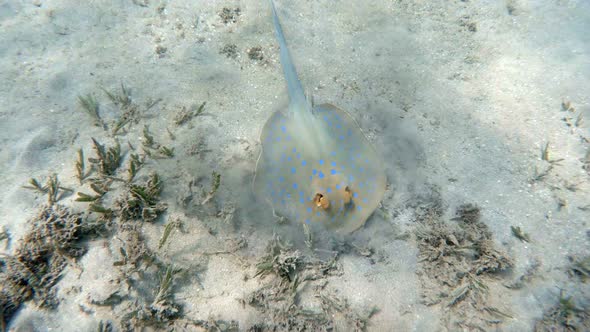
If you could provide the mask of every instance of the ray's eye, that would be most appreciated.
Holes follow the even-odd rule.
[[[351,201],[353,195],[351,190],[347,185],[344,190],[344,193],[343,198],[344,204],[349,204]]]
[[[313,201],[315,206],[324,210],[326,210],[330,207],[330,203],[327,197],[320,193],[316,193],[316,194]]]

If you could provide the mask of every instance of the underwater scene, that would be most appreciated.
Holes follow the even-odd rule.
[[[590,0],[125,0],[0,0],[0,331],[212,331],[590,331]]]

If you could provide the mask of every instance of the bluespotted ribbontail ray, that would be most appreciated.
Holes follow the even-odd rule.
[[[272,208],[290,219],[310,224],[320,224],[339,233],[350,233],[361,227],[376,208],[384,195],[386,179],[382,161],[364,135],[356,122],[347,112],[329,104],[313,105],[307,100],[291,59],[273,1],[270,0],[277,41],[280,47],[280,59],[287,84],[290,103],[287,109],[275,112],[266,123],[261,134],[262,150],[257,163],[253,186],[254,191],[258,198],[270,203]]]

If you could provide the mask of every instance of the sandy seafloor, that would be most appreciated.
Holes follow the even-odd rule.
[[[300,287],[297,307],[321,313],[317,292],[327,292],[347,303],[349,312],[361,313],[374,306],[380,309],[368,319],[367,331],[401,331],[474,330],[529,331],[558,301],[561,293],[571,297],[580,311],[590,307],[590,287],[570,269],[572,258],[589,256],[590,148],[590,2],[584,0],[432,1],[351,1],[308,0],[304,1],[275,1],[302,83],[316,103],[331,102],[350,112],[384,159],[389,185],[381,208],[362,229],[339,241],[338,273]],[[139,180],[156,170],[164,181],[161,200],[169,206],[156,222],[141,226],[142,240],[164,261],[187,269],[189,275],[174,280],[174,301],[183,306],[183,318],[166,326],[178,330],[200,330],[186,321],[237,321],[240,331],[271,321],[268,312],[241,301],[277,276],[256,277],[257,265],[274,233],[292,244],[306,260],[316,256],[303,243],[303,232],[298,224],[279,224],[268,207],[253,200],[249,187],[260,146],[258,134],[271,113],[287,105],[286,93],[268,1],[190,1],[72,0],[34,1],[0,0],[0,223],[12,238],[2,252],[11,255],[47,198],[22,188],[31,177],[42,179],[55,172],[63,186],[90,193],[87,184],[81,187],[75,177],[76,150],[83,148],[87,157],[93,155],[91,136],[110,146],[115,140],[78,105],[78,95],[94,94],[100,103],[100,115],[110,126],[121,114],[100,88],[116,91],[122,83],[131,89],[132,100],[140,106],[151,100],[162,100],[149,110],[142,106],[139,117],[117,138],[127,159],[131,144],[140,147],[145,124],[158,142],[176,149],[173,159],[149,159],[138,175]],[[513,260],[511,269],[484,277],[490,292],[482,299],[507,315],[493,322],[476,319],[482,307],[449,305],[447,297],[432,305],[424,297],[436,291],[437,283],[425,281],[416,230],[418,210],[429,204],[441,204],[445,222],[451,223],[456,207],[469,203],[481,208],[481,222],[489,228],[495,247]],[[88,253],[68,265],[56,287],[59,304],[54,310],[41,309],[32,301],[25,302],[8,327],[20,331],[96,331],[101,320],[119,330],[120,318],[152,295],[154,286],[137,286],[145,292],[127,288],[122,271],[112,264],[121,259],[117,229],[105,237],[87,241]],[[179,127],[173,123],[179,109],[206,102],[205,112]],[[166,221],[182,220],[184,232],[174,230],[166,247],[157,249]],[[202,192],[209,190],[212,170],[221,173],[221,186],[212,200],[202,206]],[[330,313],[336,331],[354,330],[350,320],[337,310]],[[523,274],[532,265],[539,266],[518,290],[502,286]],[[543,160],[541,150],[549,142],[549,160],[562,159],[538,182],[533,177],[554,163]],[[58,201],[74,211],[85,212],[89,204],[74,201],[76,194]],[[222,8],[241,9],[234,22],[222,22]],[[510,230],[517,225],[531,237],[529,243],[518,240]],[[104,204],[115,200],[125,186],[115,183]],[[116,292],[122,297],[112,305],[95,305]],[[247,51],[260,46],[263,58],[252,59]],[[188,182],[194,179],[193,198],[188,197]],[[570,101],[575,110],[564,111],[561,103]],[[581,113],[589,120],[573,125]],[[135,276],[137,283],[158,283]],[[236,243],[248,243],[232,250]]]

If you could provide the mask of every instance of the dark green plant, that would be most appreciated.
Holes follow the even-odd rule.
[[[92,117],[94,121],[96,126],[105,126],[99,114],[99,104],[95,97],[91,94],[88,94],[85,96],[78,95],[78,102],[81,107]]]
[[[121,150],[120,145],[117,141],[114,146],[107,148],[99,143],[96,139],[92,138],[93,143],[97,158],[90,158],[88,159],[92,164],[96,166],[100,175],[105,176],[110,176],[114,175],[121,162]]]

